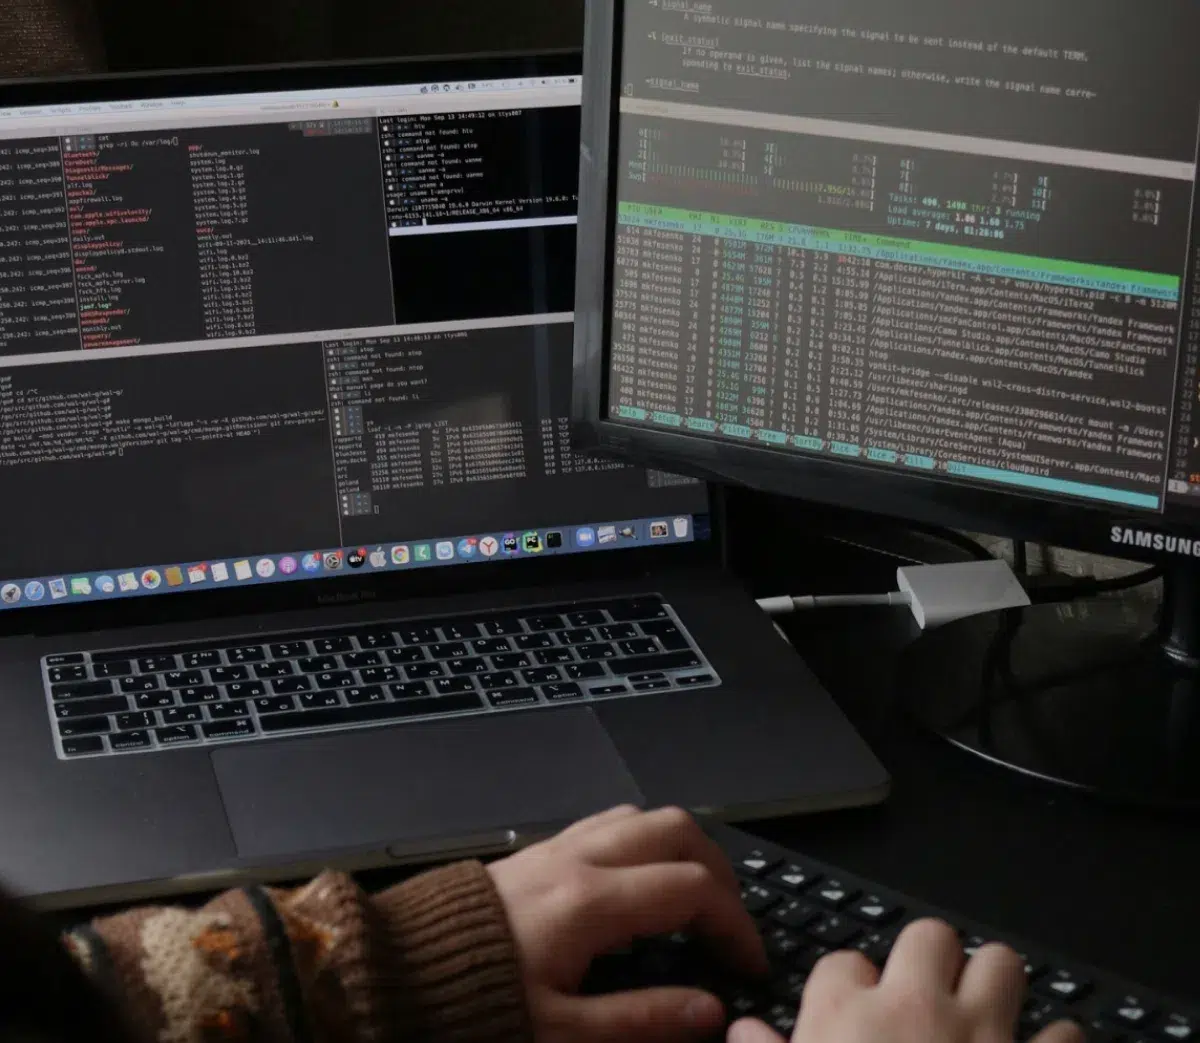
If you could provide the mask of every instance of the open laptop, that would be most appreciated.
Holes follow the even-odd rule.
[[[719,514],[705,485],[576,454],[569,439],[580,57],[559,54],[21,84],[0,88],[0,879],[27,896],[58,905],[218,885],[232,880],[502,850],[616,802],[673,803],[744,817],[866,803],[883,797],[887,775],[751,599],[722,570]]]

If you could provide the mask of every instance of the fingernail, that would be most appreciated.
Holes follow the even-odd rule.
[[[730,1028],[727,1039],[727,1043],[760,1043],[761,1037],[757,1031],[754,1023],[747,1018],[734,1023]]]
[[[720,1021],[723,1016],[723,1010],[719,1001],[714,997],[706,995],[689,998],[683,1014],[690,1025],[708,1025]]]

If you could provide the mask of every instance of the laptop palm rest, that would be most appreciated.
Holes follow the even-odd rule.
[[[394,727],[346,734],[219,748],[211,756],[239,856],[244,859],[294,858],[298,853],[479,835],[518,826],[571,820],[619,803],[644,803],[644,798],[603,726],[588,708],[576,707],[549,711],[488,715],[461,721]]]

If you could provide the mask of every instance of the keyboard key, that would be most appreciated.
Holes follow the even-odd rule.
[[[115,752],[125,752],[148,749],[152,744],[150,732],[145,730],[135,730],[111,735],[109,741],[110,749]]]
[[[71,757],[102,753],[105,749],[103,738],[97,737],[82,737],[78,738],[62,739],[62,750],[65,756]]]
[[[769,874],[774,868],[780,864],[780,859],[770,855],[756,848],[735,862],[735,869],[740,873],[756,877],[763,877]]]
[[[581,610],[568,613],[566,617],[570,627],[590,627],[606,623],[606,615],[601,610]]]
[[[222,693],[214,686],[202,686],[179,689],[180,700],[186,705],[195,705],[220,701]]]
[[[1102,1011],[1102,1017],[1114,1025],[1129,1030],[1140,1030],[1154,1020],[1156,1012],[1151,1004],[1134,995],[1126,995],[1117,1003]]]
[[[295,699],[290,696],[273,696],[258,699],[254,701],[255,708],[259,714],[270,714],[290,711],[296,708]]]
[[[386,694],[381,686],[366,686],[347,689],[342,693],[348,705],[358,705],[366,703],[386,701]]]
[[[518,679],[514,673],[508,672],[494,672],[479,675],[479,683],[483,688],[488,689],[516,688],[519,684]]]
[[[663,672],[703,667],[702,663],[694,653],[688,651],[668,653],[658,655],[626,658],[610,664],[610,668],[616,673],[625,674],[634,674],[652,672]]]
[[[387,656],[389,662],[396,665],[404,665],[412,663],[425,662],[427,658],[423,647],[412,647],[389,650]]]
[[[608,696],[620,694],[626,694],[629,690],[627,686],[623,684],[606,684],[597,686],[594,685],[589,687],[590,694],[597,696]]]
[[[220,653],[214,649],[207,651],[196,651],[184,653],[181,657],[182,664],[185,669],[220,667],[222,661]]]
[[[159,728],[154,731],[159,745],[166,746],[185,744],[197,741],[198,737],[195,725],[179,725],[179,726]]]
[[[210,680],[215,683],[224,683],[249,680],[250,675],[248,666],[238,665],[237,666],[219,667],[211,669],[209,673]]]
[[[845,917],[833,915],[818,921],[807,928],[809,936],[832,949],[841,949],[847,946],[862,934],[862,929],[857,923]]]
[[[545,684],[563,681],[562,675],[560,670],[554,667],[544,667],[540,668],[522,670],[522,677],[526,684]]]
[[[1031,997],[1023,1004],[1018,1021],[1018,1033],[1027,1037],[1035,1034],[1062,1017],[1064,1012],[1060,1006],[1051,1001],[1036,997]]]
[[[280,679],[271,682],[271,691],[276,694],[292,694],[311,690],[312,682],[309,676],[301,676]]]
[[[767,930],[763,938],[769,957],[775,961],[781,961],[786,964],[790,963],[793,958],[797,956],[804,944],[797,934],[781,926]]]
[[[233,720],[202,724],[202,730],[204,737],[211,740],[249,737],[256,734],[252,721],[246,718]]]
[[[85,663],[85,656],[81,653],[63,653],[47,656],[45,659],[47,666],[59,666]]]
[[[576,646],[574,651],[582,661],[592,661],[613,659],[617,657],[617,651],[615,647],[606,643],[595,643],[591,644]]]
[[[805,890],[821,879],[821,874],[795,863],[788,863],[775,870],[770,877],[770,881],[773,885],[792,892],[800,892]]]
[[[355,649],[351,638],[346,636],[317,638],[311,641],[314,650],[318,655],[351,652]]]
[[[824,915],[823,911],[813,903],[800,899],[791,899],[785,901],[772,911],[771,918],[784,926],[798,930],[803,930]]]
[[[638,637],[638,629],[630,623],[617,623],[598,627],[598,633],[603,641],[613,641]]]
[[[405,683],[389,685],[389,689],[394,699],[407,699],[425,697],[430,694],[429,684],[425,680]]]
[[[575,662],[575,656],[569,648],[554,648],[534,651],[533,656],[537,663],[544,665],[567,664]],[[501,657],[493,657],[493,661],[498,668],[509,668],[504,664],[500,662]]]
[[[266,695],[266,686],[264,682],[254,681],[245,682],[236,682],[225,686],[224,690],[227,698],[232,700],[243,699],[250,699]],[[282,682],[273,682],[277,685]]]
[[[294,659],[310,655],[311,651],[307,641],[297,640],[271,644],[269,650],[272,657],[276,659]]]
[[[410,626],[398,626],[397,632],[401,640],[408,645],[419,645],[432,644],[438,642],[438,635],[432,627],[426,626]]]
[[[88,680],[88,672],[85,665],[70,665],[51,667],[48,672],[49,681],[54,684]]]
[[[489,672],[487,661],[482,657],[471,657],[448,660],[446,664],[452,674],[458,675],[481,674]]]
[[[423,679],[437,677],[443,675],[445,671],[441,663],[433,662],[413,664],[406,667],[407,676],[411,679]]]
[[[1091,982],[1076,975],[1069,970],[1055,969],[1043,977],[1034,985],[1034,989],[1046,996],[1055,998],[1064,1003],[1071,1003],[1083,998],[1091,992],[1093,987]]]
[[[83,718],[58,722],[58,732],[63,739],[89,735],[104,734],[112,730],[108,716],[97,717]]]
[[[494,668],[499,669],[515,669],[531,665],[530,656],[524,652],[514,652],[512,653],[495,654],[491,656],[491,661]],[[541,657],[551,653],[543,651],[534,654],[540,663]],[[566,649],[555,649],[550,652],[566,652]]]
[[[154,673],[177,669],[178,664],[175,656],[170,654],[161,654],[142,657],[137,660],[138,669],[143,673]]]
[[[675,678],[675,684],[684,687],[690,687],[714,683],[715,679],[711,674],[696,674],[698,675],[683,676]]]
[[[440,628],[445,641],[460,641],[475,638],[480,635],[480,629],[478,624],[471,622],[452,622],[441,623]]]
[[[634,691],[643,692],[661,690],[671,688],[671,682],[664,679],[663,680],[644,682],[633,684]]]
[[[583,694],[581,687],[576,683],[569,683],[544,684],[541,689],[543,695],[549,702],[559,702],[573,700],[582,698]]]
[[[116,728],[121,731],[137,730],[156,726],[158,722],[154,713],[147,711],[134,712],[118,714],[115,720]]]
[[[270,679],[290,676],[294,674],[294,669],[292,663],[288,661],[279,661],[256,664],[254,668],[254,676],[259,679]]]
[[[477,655],[487,655],[509,653],[512,649],[511,644],[507,638],[500,637],[496,638],[482,638],[471,641],[471,652]]]
[[[616,621],[637,621],[664,618],[668,615],[660,598],[645,598],[634,598],[608,604],[606,607],[610,617]]]
[[[178,688],[201,685],[205,682],[202,672],[197,670],[188,671],[169,671],[163,675],[163,682],[167,688]]]
[[[434,691],[440,695],[445,695],[476,691],[474,681],[469,677],[442,677],[433,682]]]
[[[605,676],[604,666],[599,663],[591,662],[587,663],[573,663],[566,666],[565,671],[568,677],[574,680],[586,680]]]
[[[265,649],[257,645],[248,645],[226,649],[226,656],[229,662],[233,664],[250,663],[264,661],[266,657]]]
[[[482,627],[483,633],[489,636],[511,636],[524,633],[523,627],[518,617],[509,617],[483,622]]]
[[[769,1026],[786,1039],[790,1038],[796,1026],[798,1009],[795,1005],[776,1004],[769,1008],[762,1018]]]
[[[527,651],[555,647],[554,637],[548,633],[532,633],[530,634],[520,634],[513,638],[513,643],[518,650]]]
[[[263,731],[269,733],[318,727],[376,723],[435,714],[470,712],[481,708],[482,704],[478,693],[414,699],[325,710],[301,711],[290,713],[269,715],[259,721]]]
[[[434,659],[443,660],[461,658],[468,656],[468,646],[460,640],[453,642],[442,642],[429,646],[428,651],[430,656]]]
[[[501,690],[487,691],[487,697],[492,706],[498,708],[507,708],[521,706],[535,705],[539,702],[535,689],[519,687]]]
[[[198,706],[186,706],[186,707],[166,709],[162,712],[163,725],[173,725],[199,723],[205,719],[202,709]]]
[[[1164,1018],[1158,1028],[1156,1034],[1162,1043],[1193,1043],[1196,1036],[1196,1025],[1191,1019],[1184,1015],[1171,1013]]]
[[[337,691],[322,691],[318,692],[301,694],[299,698],[300,706],[305,709],[313,709],[342,706],[341,700]]]
[[[654,654],[659,651],[658,645],[654,640],[646,638],[640,638],[618,642],[618,647],[622,654],[636,656]]]
[[[856,900],[860,896],[861,892],[837,880],[828,880],[815,890],[814,897],[829,909],[840,910]]]
[[[316,684],[319,689],[326,690],[352,687],[358,684],[353,674],[346,671],[332,672],[315,675]]]
[[[339,669],[340,665],[336,657],[327,655],[303,658],[296,663],[302,673],[318,673],[334,671]]]
[[[209,718],[214,721],[220,721],[245,717],[249,717],[249,705],[246,701],[212,704],[207,707]]]
[[[399,668],[394,666],[378,666],[376,667],[368,667],[360,671],[361,680],[365,683],[371,684],[389,681],[398,679],[401,675]]]
[[[568,645],[572,645],[589,644],[597,641],[597,636],[596,631],[590,628],[583,628],[581,629],[573,629],[565,631],[559,634],[559,638],[562,643]]]
[[[153,691],[160,688],[158,676],[138,676],[121,678],[118,683],[118,687],[123,693],[130,694]]]
[[[55,715],[58,720],[65,720],[104,715],[122,712],[129,709],[128,699],[124,696],[113,696],[105,698],[86,700],[75,700],[63,702],[55,706]]]
[[[903,915],[903,908],[877,895],[871,894],[854,902],[848,911],[856,918],[873,925],[883,925],[891,922]]]
[[[747,912],[752,916],[756,917],[763,916],[779,903],[779,896],[771,890],[757,883],[749,883],[742,886],[741,899]]]
[[[114,661],[93,664],[93,673],[96,678],[116,678],[130,675],[133,671],[133,664],[129,661]]]
[[[640,626],[643,633],[649,636],[657,638],[664,649],[670,651],[677,651],[686,649],[690,647],[686,638],[675,623],[669,620],[642,622]]]
[[[343,655],[343,665],[349,669],[360,669],[372,667],[382,664],[382,658],[379,652],[373,651],[350,653]]]
[[[872,931],[853,942],[851,947],[863,953],[876,967],[881,968],[885,965],[898,935],[896,930]]]
[[[143,710],[150,710],[171,707],[175,705],[175,697],[173,693],[168,691],[162,691],[151,693],[143,693],[135,696],[134,701],[137,708]]]
[[[371,630],[358,632],[355,636],[361,649],[384,649],[394,647],[397,643],[394,634],[389,630]]]
[[[524,617],[524,622],[529,630],[535,632],[561,630],[566,628],[566,622],[561,615],[548,614]]]

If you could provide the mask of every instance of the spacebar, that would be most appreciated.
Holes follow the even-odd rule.
[[[367,723],[447,713],[459,713],[479,709],[483,706],[477,693],[465,693],[458,695],[412,699],[403,701],[341,708],[319,709],[264,715],[259,718],[260,727],[264,733]]]

